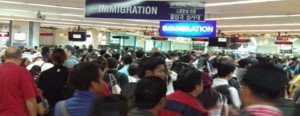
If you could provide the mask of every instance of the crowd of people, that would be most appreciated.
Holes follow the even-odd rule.
[[[12,46],[2,50],[0,69],[0,116],[104,116],[300,116],[300,61],[297,57],[293,58],[274,55],[252,54],[245,58],[241,58],[232,53],[218,52],[209,51],[206,53],[198,53],[194,51],[188,51],[180,52],[176,51],[162,52],[155,48],[148,52],[138,49],[134,51],[126,48],[122,52],[111,50],[96,50],[91,46],[73,46],[68,45],[52,48],[46,47],[40,48],[36,47],[32,48],[30,47],[20,48]]]

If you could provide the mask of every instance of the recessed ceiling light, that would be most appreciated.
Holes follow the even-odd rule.
[[[290,23],[286,24],[260,24],[246,25],[224,25],[216,26],[219,28],[227,28],[242,27],[265,27],[280,26],[300,26],[300,23]]]
[[[221,32],[229,33],[244,32],[300,32],[300,29],[280,29],[276,30],[235,30],[223,31]]]
[[[227,2],[215,3],[208,3],[207,2],[206,7],[221,6],[235,5],[246,4],[260,3],[267,2],[282,1],[280,0],[244,0],[242,1]]]

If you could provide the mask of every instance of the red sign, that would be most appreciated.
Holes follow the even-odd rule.
[[[168,40],[168,38],[160,37],[153,37],[150,39],[154,40],[163,41],[164,40]]]
[[[285,41],[276,41],[275,44],[280,44],[291,45],[292,43],[293,42]]]
[[[40,36],[53,36],[53,33],[40,33]]]
[[[236,42],[241,43],[246,43],[250,42],[250,39],[237,39]]]
[[[200,38],[192,38],[192,41],[203,42],[209,41],[207,40],[209,39]]]
[[[9,37],[9,34],[7,33],[0,33],[0,37]]]

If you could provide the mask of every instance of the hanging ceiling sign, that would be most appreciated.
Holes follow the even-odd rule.
[[[160,31],[160,36],[173,37],[215,37],[216,35],[216,21],[207,21],[203,22],[193,21],[185,22],[187,21],[162,21],[160,22],[160,26],[159,33]]]
[[[204,21],[205,19],[205,3],[203,2],[182,2],[160,1],[156,1],[134,0],[86,0],[85,11],[85,17],[90,18],[104,18],[127,19],[137,19],[160,20],[178,20],[199,21]]]

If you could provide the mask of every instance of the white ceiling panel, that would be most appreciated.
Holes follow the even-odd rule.
[[[41,11],[43,15],[47,15],[46,19],[43,23],[47,24],[47,21],[54,22],[63,22],[72,24],[95,25],[95,27],[99,27],[97,25],[125,26],[127,26],[143,28],[147,26],[157,28],[159,24],[158,21],[140,20],[142,21],[132,20],[103,19],[96,19],[84,18],[84,12],[83,10],[85,2],[84,0],[5,0],[8,1],[22,3],[32,3],[38,5],[18,4],[9,3],[1,2],[4,0],[0,0],[0,15],[3,19],[0,18],[0,20],[11,19],[25,19],[36,20],[36,12]],[[218,20],[218,26],[243,25],[276,24],[289,24],[293,23],[295,24],[300,23],[300,4],[299,0],[282,0],[266,2],[246,4],[225,5],[221,6],[214,6],[211,4],[222,3],[234,2],[241,1],[247,1],[245,0],[163,0],[166,1],[184,1],[188,2],[193,1],[204,1],[211,6],[206,8],[206,18],[218,18],[235,17],[235,19],[225,20]],[[263,26],[251,27],[247,26],[243,27],[221,28],[218,29],[225,31],[240,30],[250,30],[259,29],[263,30],[278,29],[300,29],[300,26]],[[299,13],[299,16],[287,17],[260,18],[244,19],[239,19],[239,17],[248,16],[262,16],[285,15],[294,15]],[[76,8],[74,9],[59,8],[55,7],[39,6],[40,5],[50,5],[68,7]],[[240,33],[245,33],[243,32],[237,32]]]

